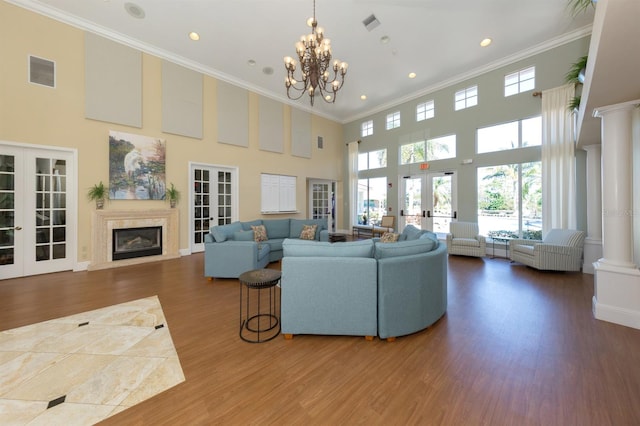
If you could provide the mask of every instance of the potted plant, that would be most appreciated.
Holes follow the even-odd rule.
[[[180,192],[175,187],[173,183],[171,183],[169,188],[166,189],[166,199],[168,199],[170,203],[170,207],[173,208],[175,207],[180,197]]]
[[[101,209],[104,207],[104,203],[108,193],[108,188],[104,186],[103,182],[101,181],[89,189],[87,194],[89,199],[95,201],[97,209]]]
[[[571,10],[571,13],[574,17],[581,13],[586,11],[590,7],[595,8],[595,4],[598,0],[568,0],[568,6]]]
[[[578,111],[581,99],[581,91],[577,89],[579,89],[584,82],[585,73],[588,56],[585,55],[572,64],[570,69],[565,76],[565,83],[573,84],[576,89],[576,94],[570,101],[568,107],[569,111]]]

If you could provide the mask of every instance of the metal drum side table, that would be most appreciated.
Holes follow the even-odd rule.
[[[279,304],[279,299],[276,287],[281,277],[281,271],[270,269],[260,269],[246,272],[240,275],[240,324],[239,335],[242,340],[252,343],[262,343],[273,339],[280,333]],[[263,292],[269,293],[264,297],[268,298],[266,310],[263,305]],[[251,298],[252,291],[257,298],[252,305]]]

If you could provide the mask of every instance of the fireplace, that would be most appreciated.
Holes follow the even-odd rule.
[[[152,226],[150,227],[123,228],[113,229],[112,247],[113,245],[112,259],[117,260],[128,259],[149,256],[162,255],[163,251],[162,244],[162,226]]]

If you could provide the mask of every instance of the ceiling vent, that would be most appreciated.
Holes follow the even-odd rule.
[[[375,16],[373,14],[368,17],[362,21],[365,27],[368,31],[371,31],[380,25],[380,23]]]
[[[36,84],[43,85],[48,87],[55,88],[55,63],[49,60],[29,55],[29,82]]]

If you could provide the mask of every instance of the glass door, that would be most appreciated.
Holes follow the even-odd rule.
[[[191,186],[192,190],[190,207],[191,213],[191,239],[190,244],[192,253],[204,251],[204,237],[209,231],[212,226],[227,224],[237,219],[237,198],[236,194],[237,182],[237,169],[205,165],[191,164]]]
[[[74,221],[75,209],[75,199],[70,195],[76,192],[70,188],[73,181],[73,154],[68,152],[43,150],[0,145],[0,278],[7,278],[55,272],[72,269],[76,250]]]
[[[412,225],[420,229],[425,229],[426,210],[424,206],[426,205],[425,175],[419,175],[417,176],[404,176],[400,178],[400,196],[402,197],[399,203],[400,209],[399,231],[401,231],[408,225]]]
[[[427,209],[426,225],[428,229],[438,234],[445,234],[449,232],[449,226],[452,220],[457,219],[456,176],[454,172],[445,172],[441,173],[434,173],[427,175],[427,198],[428,202]]]
[[[310,195],[309,200],[309,218],[314,219],[318,219],[327,218],[328,224],[328,228],[331,232],[335,232],[336,229],[335,224],[336,213],[335,198],[335,182],[330,181],[310,180],[308,190]]]

